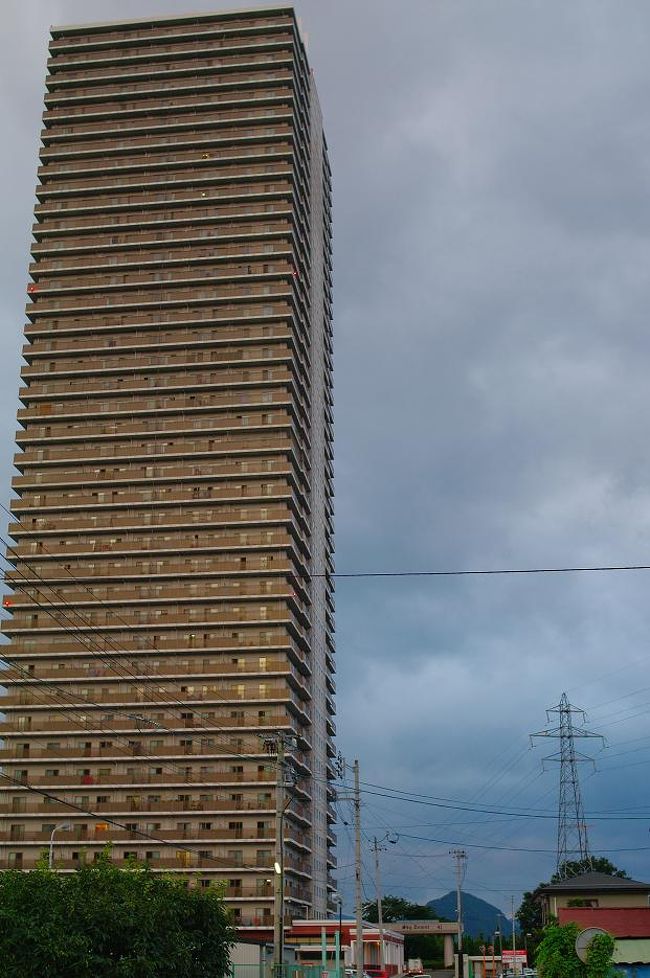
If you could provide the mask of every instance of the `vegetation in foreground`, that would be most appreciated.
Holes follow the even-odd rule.
[[[575,950],[575,942],[581,928],[574,923],[561,926],[554,923],[545,928],[542,939],[537,949],[536,964],[540,978],[613,978],[617,974],[613,966],[614,939],[608,934],[599,934],[592,939],[588,946],[585,964],[580,960]]]
[[[228,973],[233,934],[228,913],[218,889],[188,889],[181,880],[153,874],[148,868],[133,865],[123,869],[114,865],[107,853],[96,862],[68,875],[53,873],[44,866],[28,873],[9,871],[0,873],[0,978],[209,978],[222,978]]]

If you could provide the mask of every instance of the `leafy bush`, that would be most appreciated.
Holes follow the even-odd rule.
[[[536,965],[540,978],[586,978],[586,972],[585,967],[578,957],[575,951],[575,943],[579,930],[578,924],[573,923],[561,926],[554,923],[545,928],[542,940],[538,947],[536,957]]]
[[[182,880],[161,876],[137,865],[121,869],[112,863],[108,855],[70,875],[55,874],[43,867],[28,873],[9,871],[0,873],[0,978],[209,978],[223,978],[228,971],[233,935],[228,913],[218,888],[187,889]]]

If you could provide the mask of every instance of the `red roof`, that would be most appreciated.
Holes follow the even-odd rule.
[[[610,933],[613,937],[622,938],[629,937],[650,938],[650,907],[611,908],[571,907],[563,907],[558,909],[560,925],[575,921],[582,929],[589,927],[599,927]]]

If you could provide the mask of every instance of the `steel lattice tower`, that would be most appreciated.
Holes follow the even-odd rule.
[[[580,714],[584,723],[587,719],[584,711],[570,704],[567,695],[563,693],[558,705],[546,711],[548,723],[553,715],[558,715],[559,723],[554,727],[530,735],[532,744],[535,738],[557,739],[560,743],[560,751],[543,759],[543,762],[551,761],[560,763],[560,775],[557,838],[557,874],[561,877],[566,876],[566,864],[571,857],[584,862],[590,859],[588,837],[578,775],[578,763],[585,762],[594,763],[592,758],[575,750],[575,738],[605,740],[602,736],[573,723],[573,714]]]

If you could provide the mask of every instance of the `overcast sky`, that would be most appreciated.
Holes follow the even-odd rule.
[[[334,176],[337,570],[394,571],[650,563],[649,337],[650,280],[650,5],[644,0],[401,0],[297,0],[324,111]],[[542,748],[528,750],[528,733],[540,729],[563,690],[589,711],[590,727],[608,737],[594,773],[584,765],[583,788],[592,849],[604,852],[636,878],[650,879],[650,796],[649,572],[555,576],[341,580],[337,583],[338,745],[348,759],[359,756],[363,781],[513,812],[534,810],[545,818],[496,816],[392,801],[378,794],[364,796],[364,830],[368,838],[392,830],[401,835],[382,863],[385,889],[418,900],[439,896],[454,884],[450,845],[465,844],[469,856],[466,889],[503,907],[553,871],[558,770],[541,771]],[[4,147],[0,156],[2,207],[0,413],[0,501],[8,499],[48,27],[56,24],[219,9],[215,2],[155,0],[4,0],[0,100]],[[352,878],[346,825],[340,825],[341,886],[349,900]],[[615,808],[638,818],[614,821],[602,816]]]

